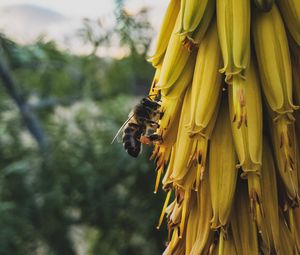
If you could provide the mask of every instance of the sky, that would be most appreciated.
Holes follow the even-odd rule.
[[[51,9],[55,11],[59,12],[68,16],[86,16],[95,17],[99,14],[107,13],[111,11],[113,7],[113,1],[97,0],[86,0],[82,1],[78,0],[1,0],[0,6],[14,5],[19,4],[32,4]],[[99,6],[99,8],[96,7]]]
[[[81,16],[97,17],[101,14],[107,14],[112,12],[114,7],[114,0],[1,0],[0,7],[3,6],[19,4],[31,4],[40,6],[54,10],[62,13],[68,16],[72,16],[83,17]],[[128,0],[125,1],[128,8],[134,10],[142,5],[153,6],[159,10],[161,7],[165,7],[168,0]]]
[[[100,17],[104,18],[107,23],[111,22],[113,18],[114,0],[0,0],[0,32],[3,32],[12,39],[24,44],[33,42],[38,36],[43,35],[47,38],[57,41],[60,46],[76,53],[83,54],[87,53],[89,49],[83,45],[76,36],[80,27],[82,27],[82,19],[86,17],[93,19]],[[168,3],[168,0],[125,0],[126,11],[133,13],[144,6],[150,7],[150,13],[149,18],[154,27],[157,31]],[[117,49],[112,49],[113,53],[104,51],[102,54],[107,54],[111,55],[118,54]]]

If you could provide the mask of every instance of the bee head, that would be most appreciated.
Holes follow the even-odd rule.
[[[143,98],[142,98],[140,102],[143,106],[148,107],[155,110],[159,108],[160,106],[160,104],[154,101],[147,97]]]
[[[150,102],[152,101],[146,97],[144,98],[142,98],[140,102],[141,104],[146,105]]]

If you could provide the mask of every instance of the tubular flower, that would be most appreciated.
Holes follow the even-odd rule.
[[[151,59],[156,72],[149,94],[159,95],[161,117],[158,121],[157,133],[162,139],[154,143],[154,149],[151,159],[155,160],[157,175],[155,190],[157,193],[161,182],[166,195],[158,225],[159,229],[165,218],[168,229],[168,240],[164,255],[235,254],[300,254],[300,210],[299,206],[300,172],[300,114],[297,110],[300,103],[300,48],[299,44],[300,26],[299,20],[300,0],[170,0],[170,4],[161,28],[155,53]]]

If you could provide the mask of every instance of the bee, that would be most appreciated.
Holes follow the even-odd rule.
[[[123,146],[126,152],[131,156],[136,158],[140,153],[142,144],[150,145],[151,143],[158,142],[162,142],[162,137],[158,134],[156,132],[159,127],[158,121],[162,118],[163,113],[159,109],[161,105],[160,105],[158,96],[153,100],[150,95],[141,99],[139,103],[135,106],[129,115],[129,117],[124,123],[119,130],[112,141],[112,144],[123,130],[122,142],[123,140]]]

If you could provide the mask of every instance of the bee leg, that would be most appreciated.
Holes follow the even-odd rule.
[[[156,128],[156,129],[160,127],[160,125],[156,122],[149,119],[147,119],[143,118],[142,120],[146,121],[144,122],[150,125],[151,127]]]
[[[148,124],[152,125],[151,126],[151,127],[156,128],[156,129],[160,127],[160,126],[157,122],[150,120],[148,120]]]
[[[159,116],[158,119],[161,120],[164,114],[164,112],[162,111],[157,110],[152,113],[156,116]]]
[[[157,134],[153,134],[149,136],[148,137],[151,142],[155,142],[155,141],[159,142],[163,142],[162,136]]]
[[[162,111],[160,112],[159,113],[159,117],[160,115],[159,119],[161,120],[163,118],[164,114],[164,112]]]
[[[141,136],[139,139],[139,140],[142,144],[149,145],[150,145],[152,141],[151,140],[149,137],[150,136]]]

